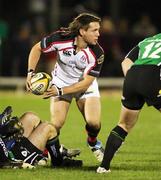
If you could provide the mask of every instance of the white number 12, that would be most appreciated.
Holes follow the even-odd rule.
[[[142,58],[160,58],[159,52],[160,54],[161,50],[161,42],[157,43],[153,42],[151,43],[146,46],[145,47],[145,52],[143,54]],[[156,49],[152,52],[150,52],[152,48],[158,48]]]

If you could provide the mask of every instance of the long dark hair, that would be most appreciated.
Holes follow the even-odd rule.
[[[62,27],[61,29],[63,34],[65,35],[70,33],[76,36],[79,35],[79,30],[82,28],[86,30],[89,28],[89,24],[92,22],[99,22],[100,24],[101,20],[99,17],[98,17],[92,14],[88,13],[82,13],[80,14],[76,17],[74,19],[70,24],[69,22],[69,26],[66,28]]]

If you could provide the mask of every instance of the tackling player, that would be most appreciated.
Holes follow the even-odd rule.
[[[111,132],[107,140],[106,145],[104,156],[103,160],[100,166],[97,170],[97,173],[106,173],[110,172],[110,164],[113,157],[116,152],[122,144],[128,134],[136,123],[140,112],[143,106],[146,102],[148,106],[152,106],[161,112],[161,34],[157,34],[157,35],[147,38],[141,42],[129,52],[125,58],[122,63],[122,67],[125,77],[123,88],[122,103],[122,107],[118,124]]]
[[[1,122],[3,122],[5,118],[6,120],[7,121],[18,122],[17,124],[19,125],[19,129],[21,129],[21,133],[19,133],[20,131],[14,133],[14,135],[11,135],[11,130],[10,133],[6,133],[6,128],[2,126],[2,138],[6,148],[9,153],[9,155],[12,155],[12,160],[19,159],[17,160],[22,160],[23,162],[28,163],[32,165],[36,165],[42,163],[45,159],[43,155],[43,152],[46,146],[50,154],[52,165],[54,167],[70,167],[81,166],[83,161],[79,160],[74,160],[70,158],[74,157],[80,154],[80,150],[74,149],[66,149],[66,148],[62,146],[58,149],[60,150],[56,152],[54,147],[55,145],[54,141],[57,134],[55,129],[54,126],[49,123],[45,123],[40,121],[39,117],[35,114],[31,112],[27,112],[22,115],[19,119],[15,117],[11,117],[11,113],[12,111],[11,107],[8,107],[3,111],[7,113],[2,113],[1,118]],[[1,166],[4,168],[8,166],[11,167],[10,164],[6,164]]]
[[[78,107],[84,118],[86,123],[85,127],[88,135],[87,142],[90,148],[98,160],[98,162],[102,160],[104,151],[102,147],[102,144],[97,138],[99,132],[101,127],[100,117],[101,111],[100,96],[96,79],[99,76],[104,58],[104,53],[97,41],[100,35],[99,31],[101,19],[98,17],[87,13],[83,13],[78,16],[70,23],[68,28],[62,28],[54,33],[50,35],[45,37],[32,48],[29,56],[28,63],[28,72],[26,84],[29,91],[31,84],[30,80],[36,68],[38,62],[40,58],[41,53],[48,53],[54,51],[58,52],[58,59],[55,67],[52,72],[52,87],[44,94],[44,98],[48,98],[51,97],[51,103],[50,107],[51,115],[51,119],[52,123],[56,129],[58,134],[65,122],[70,105],[73,98],[75,99]],[[59,139],[56,143],[59,144]]]

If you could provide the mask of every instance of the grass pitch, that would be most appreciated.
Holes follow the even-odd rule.
[[[114,158],[111,165],[111,174],[96,174],[95,171],[99,164],[89,149],[86,144],[86,133],[84,127],[85,124],[82,117],[76,107],[73,101],[65,124],[61,132],[60,137],[61,143],[65,144],[68,147],[81,149],[81,155],[76,159],[82,159],[84,164],[82,168],[74,169],[73,168],[67,169],[61,168],[53,169],[49,167],[39,168],[32,170],[0,170],[0,179],[3,180],[38,180],[77,180],[85,180],[83,179],[92,180],[102,180],[106,179],[111,180],[137,180],[135,179],[144,180],[150,179],[155,180],[161,179],[161,116],[155,109],[145,106],[140,115],[138,122],[131,133],[128,136],[124,144]],[[43,121],[48,121],[50,116],[49,113],[49,100],[44,100],[37,96],[24,94],[6,93],[0,92],[0,112],[8,105],[12,105],[14,111],[13,114],[19,116],[26,111],[34,111],[40,116]],[[115,94],[106,92],[102,94],[101,103],[102,101],[102,128],[99,135],[99,139],[105,144],[107,136],[112,128],[117,124],[120,108],[120,93]]]

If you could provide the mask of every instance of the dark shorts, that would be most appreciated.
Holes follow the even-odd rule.
[[[123,89],[122,104],[129,109],[136,110],[138,110],[142,108],[145,102],[146,102],[148,106],[153,106],[157,109],[160,109],[161,107],[161,67],[153,65],[135,65],[137,66],[133,66],[127,73],[126,77],[124,81]]]
[[[11,150],[15,158],[15,159],[22,160],[27,163],[29,163],[33,165],[35,165],[38,161],[42,159],[43,157],[42,151],[41,151],[32,144],[28,139],[24,137],[20,142],[16,142],[14,146],[13,146]]]

